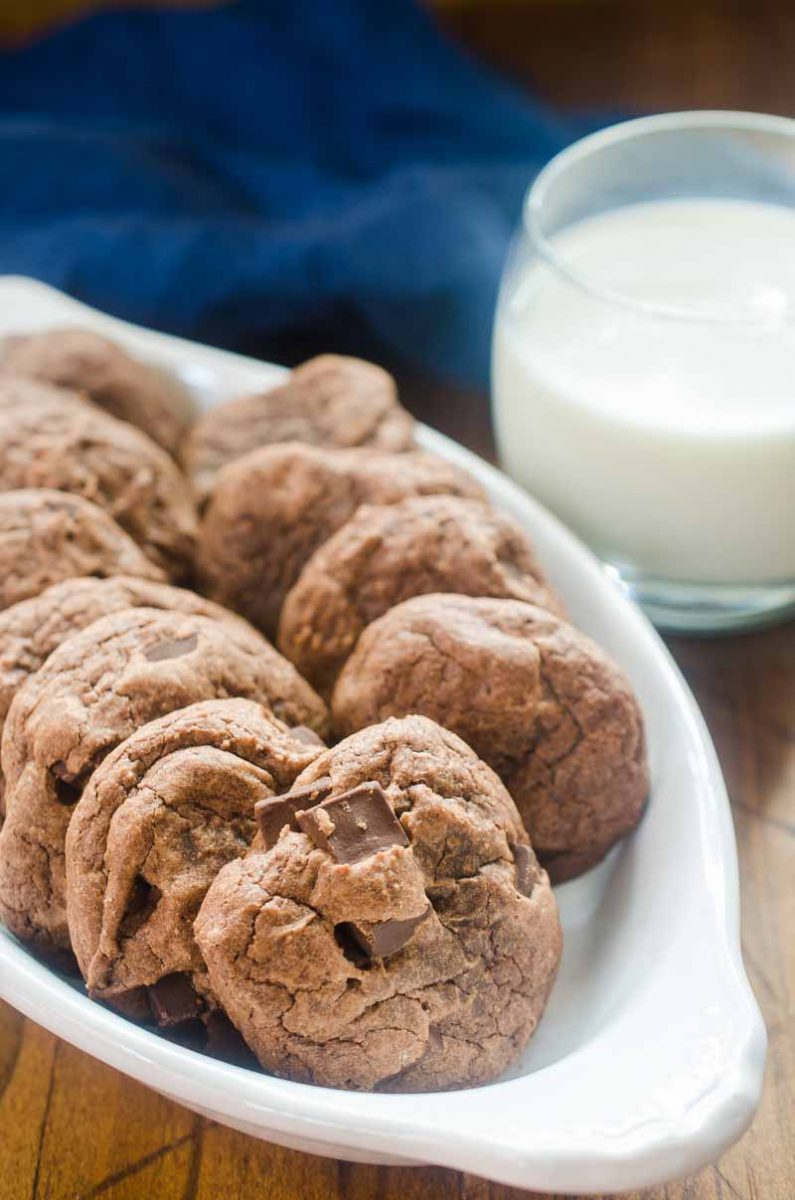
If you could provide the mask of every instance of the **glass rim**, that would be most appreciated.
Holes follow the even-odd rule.
[[[694,323],[724,324],[756,328],[795,322],[795,311],[779,314],[731,314],[690,309],[684,306],[645,301],[599,285],[571,266],[563,259],[542,229],[542,210],[549,189],[560,175],[579,162],[609,147],[654,133],[683,132],[716,129],[740,132],[753,132],[780,135],[795,143],[795,119],[780,115],[730,110],[687,110],[635,118],[614,124],[579,139],[559,152],[542,168],[529,187],[523,203],[523,222],[527,235],[543,260],[572,286],[604,302],[652,317]]]

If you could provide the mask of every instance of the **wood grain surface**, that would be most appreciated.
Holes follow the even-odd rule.
[[[440,1168],[375,1168],[323,1160],[262,1144],[196,1117],[57,1040],[0,1003],[0,1200],[255,1200],[518,1200],[522,1193]],[[744,957],[770,1033],[769,1063],[762,1107],[748,1134],[717,1163],[686,1182],[643,1193],[644,1200],[787,1200],[795,1198],[795,1029],[795,625],[712,641],[678,638],[669,642],[707,718],[727,778],[737,833],[742,881]],[[566,3],[454,4],[445,6],[444,20],[458,35],[552,99],[565,104],[673,108],[712,105],[795,113],[795,6],[788,0],[694,0],[690,3],[631,0],[570,0]],[[413,406],[420,415],[484,453],[491,448],[485,397],[427,385],[414,388]]]

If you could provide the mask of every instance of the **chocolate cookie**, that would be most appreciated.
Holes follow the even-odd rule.
[[[65,578],[88,575],[105,577],[121,574],[152,580],[162,580],[163,574],[105,511],[81,497],[53,490],[32,488],[0,492],[0,611],[36,595]]]
[[[274,633],[283,599],[312,553],[365,503],[392,504],[411,495],[448,493],[480,497],[481,489],[467,474],[441,458],[419,453],[395,455],[367,449],[327,449],[295,443],[262,448],[227,465],[219,474],[201,529],[198,569],[209,595],[236,610],[270,635]]]
[[[176,381],[161,371],[130,356],[113,341],[91,330],[71,327],[50,329],[43,332],[8,337],[3,344],[2,370],[19,374],[83,393],[113,416],[137,426],[172,455],[181,445],[192,420],[193,412],[189,397]]]
[[[14,605],[0,613],[0,732],[13,697],[28,677],[39,669],[50,654],[65,640],[102,617],[124,609],[142,607],[197,614],[230,622],[253,637],[260,637],[241,617],[187,590],[134,577],[118,576],[106,579],[83,577],[64,580],[36,596]]]
[[[197,1004],[197,996],[207,993],[204,965],[193,938],[192,925],[202,899],[221,866],[247,851],[255,832],[254,804],[290,788],[298,774],[325,749],[320,739],[309,740],[295,735],[269,712],[251,701],[232,699],[198,703],[146,724],[123,742],[96,769],[75,808],[66,839],[67,913],[72,946],[93,997],[123,1003],[127,1008],[149,988],[155,1017],[168,1024]],[[177,987],[190,1006],[177,1012],[170,1002]]]
[[[457,733],[497,771],[515,800],[540,860],[556,882],[569,878],[598,862],[638,822],[649,790],[642,717],[628,681],[617,665],[585,635],[547,612],[518,601],[431,594],[404,602],[367,627],[338,679],[331,704],[336,727],[344,734],[391,716],[422,712]]]
[[[398,402],[396,385],[392,377],[380,367],[358,359],[328,354],[310,360],[295,369],[285,383],[260,394],[238,398],[209,411],[197,421],[187,440],[183,462],[200,498],[205,499],[211,490],[216,473],[224,465],[260,446],[294,441],[332,447],[372,446],[381,450],[397,452],[412,448],[414,421]]]
[[[168,455],[139,430],[106,414],[69,393],[42,387],[39,399],[28,403],[0,403],[0,491],[33,487],[55,488],[91,500],[110,514],[156,564],[164,568],[172,578],[180,579],[190,571],[195,545],[196,519],[188,484]]]
[[[64,840],[71,813],[95,767],[113,748],[148,721],[200,700],[238,696],[264,703],[289,725],[308,725],[322,734],[327,726],[325,706],[292,666],[257,635],[203,616],[139,608],[124,610],[101,619],[60,645],[18,692],[9,710],[3,734],[2,765],[5,782],[6,819],[0,837],[0,915],[14,934],[46,951],[65,950],[69,945],[64,905]]]
[[[278,643],[281,650],[321,692],[329,690],[363,629],[392,606],[415,595],[434,592],[452,592],[475,596],[508,597],[528,601],[562,615],[562,605],[545,579],[526,535],[516,522],[487,504],[454,496],[420,496],[389,506],[364,506],[313,554],[286,598],[280,618]]]
[[[83,393],[63,388],[25,376],[7,372],[4,362],[0,362],[0,392],[0,412],[9,412],[16,408],[29,408],[41,405],[59,406],[67,410],[85,411],[94,412],[98,411],[88,396]]]
[[[454,735],[422,717],[411,717],[365,730],[318,757],[285,797],[258,805],[267,849],[257,849],[222,868],[207,894],[194,927],[214,992],[266,1069],[292,1079],[345,1088],[414,1091],[473,1086],[495,1077],[520,1054],[542,1014],[560,958],[561,938],[556,907],[546,875],[538,866],[513,803],[495,775]]]

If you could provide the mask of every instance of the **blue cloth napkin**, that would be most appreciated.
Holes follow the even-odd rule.
[[[86,19],[21,50],[0,54],[0,272],[31,274],[107,311],[142,324],[249,352],[282,354],[298,330],[337,340],[312,349],[358,349],[476,386],[487,380],[490,331],[499,275],[527,184],[542,163],[580,132],[475,62],[438,31],[429,17],[407,0],[245,0],[213,11],[117,13]]]

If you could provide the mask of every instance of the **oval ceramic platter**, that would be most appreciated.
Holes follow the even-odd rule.
[[[716,755],[696,704],[664,646],[644,616],[616,588],[584,546],[543,508],[491,466],[434,431],[422,427],[421,445],[462,465],[485,485],[493,503],[515,515],[527,530],[575,622],[622,663],[639,695],[647,725],[652,777],[651,801],[639,829],[596,870],[557,889],[566,940],[562,966],[546,1015],[521,1062],[499,1081],[478,1089],[423,1095],[366,1095],[298,1084],[232,1066],[182,1048],[90,1001],[79,988],[42,965],[0,928],[0,995],[35,1021],[87,1052],[200,1113],[257,1137],[314,1153],[357,1161],[446,1165],[519,1187],[570,1193],[602,1192],[654,1185],[693,1171],[719,1155],[748,1125],[760,1097],[766,1046],[764,1026],[746,977],[740,952],[738,874],[731,814]],[[21,278],[0,279],[0,334],[72,323],[96,328],[177,377],[202,406],[277,382],[283,369],[134,327],[94,311],[41,284]]]

